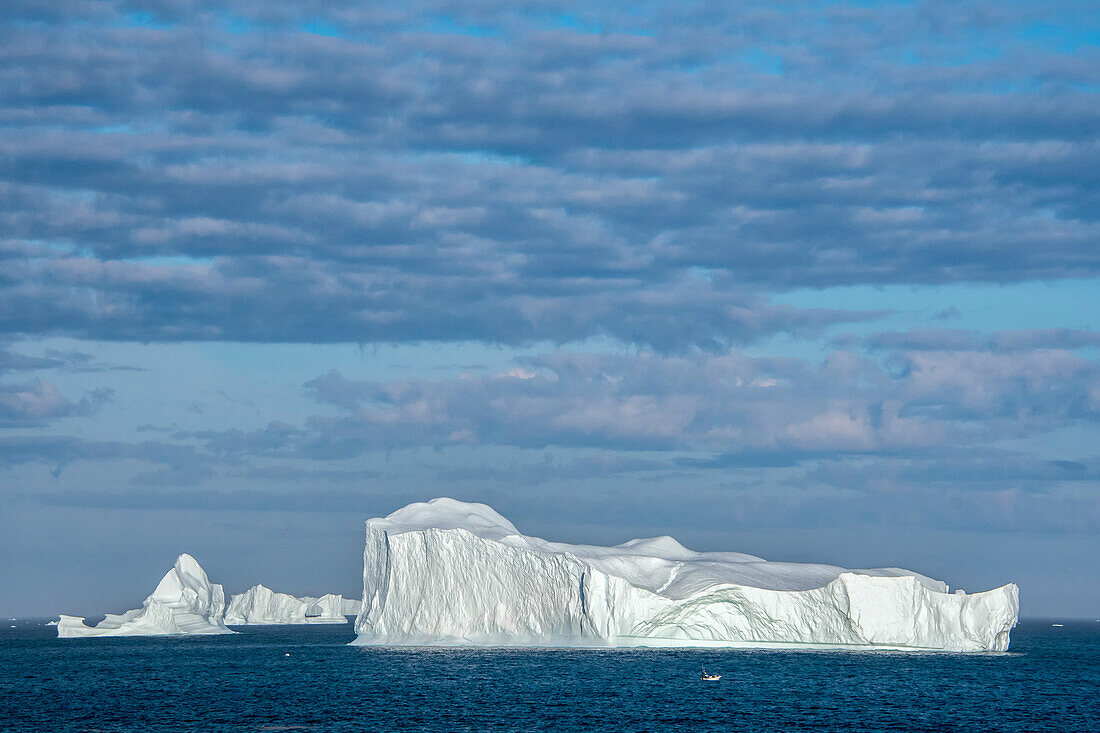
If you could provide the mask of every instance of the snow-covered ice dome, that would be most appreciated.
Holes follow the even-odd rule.
[[[225,607],[225,594],[221,585],[211,583],[205,572],[196,560],[188,554],[181,554],[172,568],[166,573],[152,594],[146,598],[141,608],[128,611],[122,614],[107,614],[104,620],[92,628],[83,623],[83,617],[61,615],[58,624],[58,638],[71,638],[102,636],[137,636],[183,634],[215,634],[234,633],[225,626],[222,618]]]
[[[386,517],[366,521],[363,604],[355,623],[356,644],[429,645],[672,646],[809,646],[966,651],[1004,651],[1018,616],[1018,588],[1013,584],[976,594],[949,593],[946,583],[900,568],[850,570],[830,565],[769,562],[755,556],[730,552],[693,552],[667,536],[629,541],[612,547],[557,543],[521,534],[510,522],[486,505],[441,498],[407,506]]]

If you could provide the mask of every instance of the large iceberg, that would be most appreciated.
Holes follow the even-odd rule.
[[[318,597],[305,596],[297,597],[284,593],[279,593],[257,584],[244,593],[232,595],[225,617],[225,623],[232,625],[311,624],[348,623],[347,615],[356,615],[359,610],[359,602],[344,598],[337,594],[328,594]]]
[[[205,572],[196,560],[188,554],[182,554],[141,607],[121,614],[107,614],[104,620],[94,627],[86,626],[83,617],[61,615],[58,625],[58,637],[67,638],[101,636],[138,636],[184,634],[224,634],[233,632],[225,626],[222,618],[225,607],[225,594],[221,585],[211,583]]]
[[[910,649],[956,651],[1004,651],[1018,616],[1018,589],[1013,583],[981,594],[949,593],[945,583],[899,568],[848,570],[830,565],[771,562],[741,553],[689,551],[669,536],[634,540],[612,547],[562,544],[520,534],[510,522],[487,506],[442,498],[410,505],[384,518],[367,520],[362,607],[355,624],[358,645],[710,646],[799,646],[870,649]]]

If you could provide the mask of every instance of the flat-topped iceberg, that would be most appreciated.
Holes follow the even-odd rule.
[[[225,615],[225,623],[232,625],[315,624],[348,623],[347,615],[356,615],[359,610],[359,601],[344,598],[338,594],[328,594],[318,597],[305,596],[299,597],[277,592],[257,584],[244,593],[232,596]]]
[[[633,540],[613,547],[562,544],[520,534],[513,525],[486,505],[438,499],[412,504],[384,518],[366,521],[363,604],[355,623],[356,644],[415,645],[670,646],[816,646],[868,649],[912,649],[958,651],[1004,651],[1018,616],[1018,589],[1013,583],[981,594],[948,593],[947,584],[900,568],[849,570],[829,565],[768,562],[756,556],[727,552],[692,552],[670,537]]]
[[[140,608],[120,614],[107,614],[105,619],[94,627],[86,626],[83,617],[61,615],[58,625],[58,638],[69,638],[103,636],[137,636],[187,634],[217,634],[234,633],[225,626],[222,618],[225,607],[225,594],[221,585],[211,583],[205,572],[196,560],[188,554],[182,554]]]

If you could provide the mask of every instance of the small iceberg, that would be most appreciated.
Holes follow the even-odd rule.
[[[344,599],[340,594],[328,594],[318,597],[306,596],[298,597],[274,591],[262,585],[256,585],[243,593],[233,595],[225,615],[225,623],[231,625],[325,624],[348,624],[348,615],[358,615],[360,604],[358,600]]]
[[[94,627],[86,626],[83,617],[61,615],[57,625],[59,638],[78,638],[102,636],[143,636],[234,633],[224,624],[225,595],[222,585],[211,583],[206,573],[195,559],[187,554],[182,554],[161,580],[152,594],[146,598],[141,608],[131,610],[121,614],[107,614],[105,619]]]

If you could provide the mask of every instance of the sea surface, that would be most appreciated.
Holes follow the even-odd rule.
[[[1014,631],[1010,653],[966,654],[825,651],[404,649],[350,647],[351,626],[242,627],[235,636],[58,640],[43,619],[4,621],[0,630],[0,731],[694,731],[1100,731],[1100,622],[1023,621]],[[723,675],[717,683],[699,680],[702,665]]]

